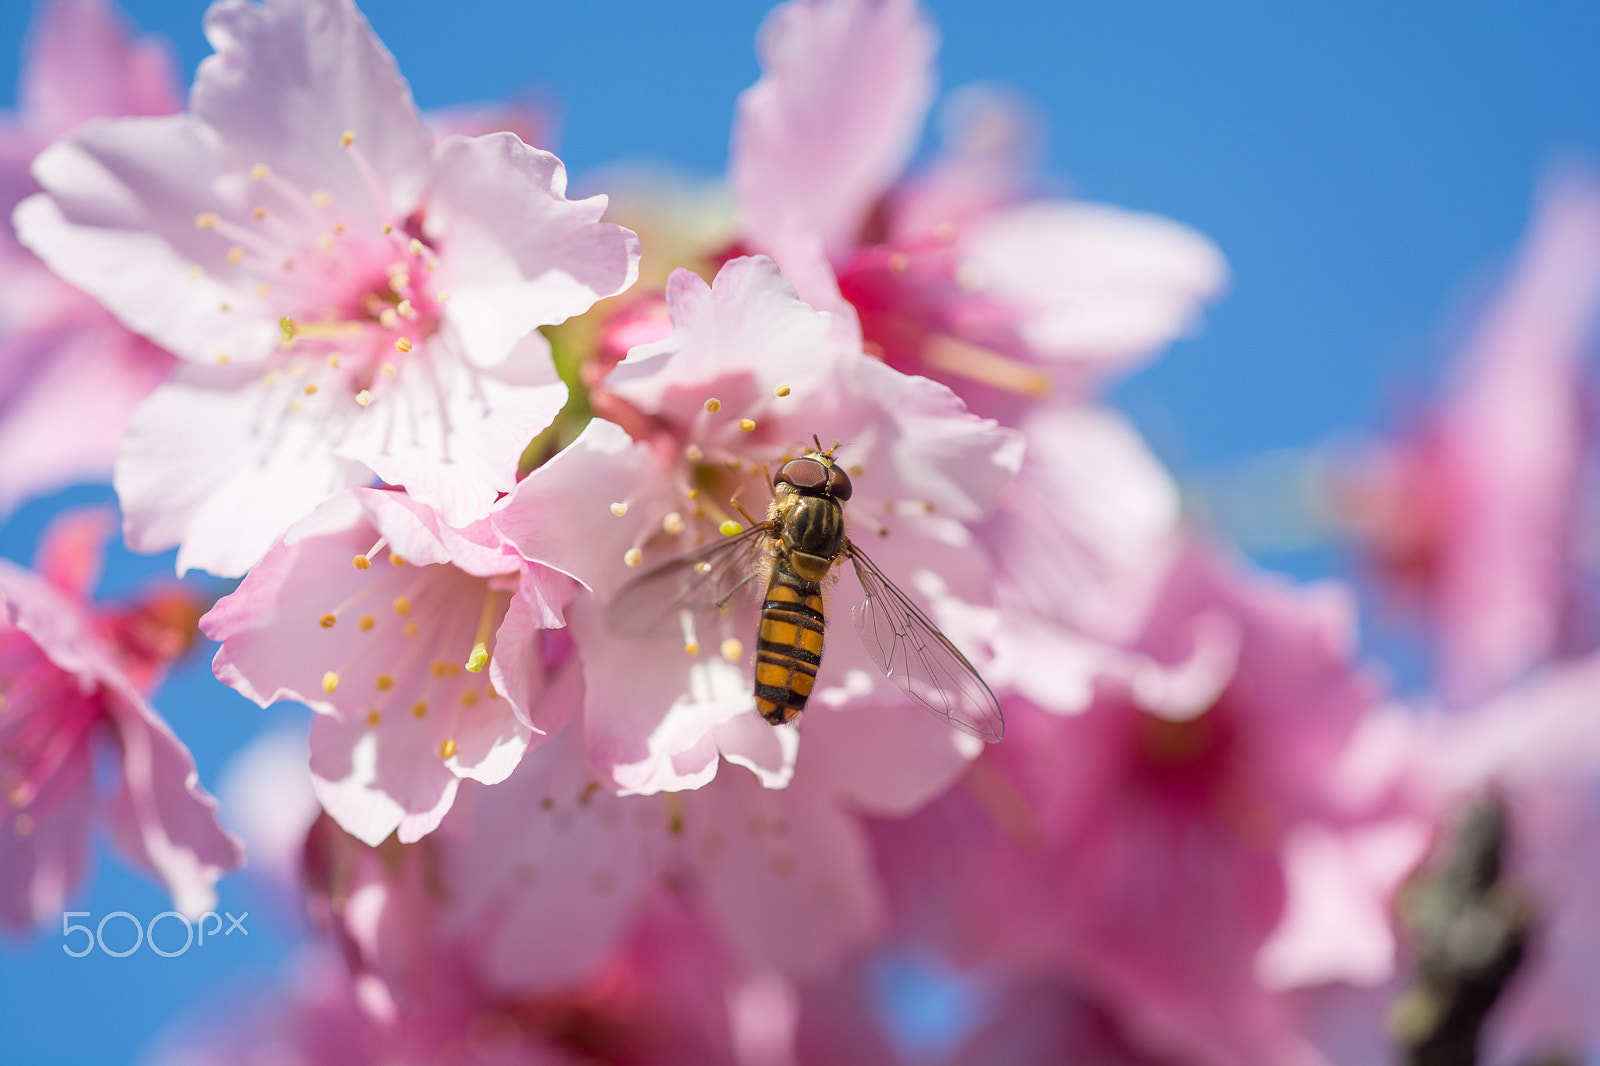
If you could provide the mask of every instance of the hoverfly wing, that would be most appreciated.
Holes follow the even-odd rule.
[[[679,617],[682,611],[697,615],[721,613],[737,602],[738,597],[759,583],[755,580],[771,524],[761,523],[731,537],[663,564],[639,576],[621,588],[606,606],[604,615],[606,627],[617,635],[640,638],[657,637],[679,632]]]
[[[969,661],[916,605],[909,600],[853,542],[846,547],[865,595],[853,610],[857,630],[872,660],[893,683],[936,716],[961,729],[991,743],[1004,737],[1004,719],[996,698]]]

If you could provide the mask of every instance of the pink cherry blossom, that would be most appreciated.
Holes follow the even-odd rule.
[[[115,844],[128,858],[162,878],[180,911],[197,916],[214,902],[216,878],[242,860],[239,845],[217,825],[214,801],[198,787],[194,760],[146,700],[142,690],[155,685],[165,664],[187,646],[197,611],[174,612],[171,593],[160,593],[149,603],[105,610],[86,601],[98,574],[102,541],[110,526],[109,513],[69,514],[47,533],[38,574],[0,560],[0,781],[11,809],[0,835],[0,923],[16,931],[56,917],[84,874],[94,796],[94,764],[97,751],[113,750],[121,779],[104,812]]]
[[[463,531],[444,526],[434,511],[401,492],[360,489],[343,493],[294,526],[239,586],[200,622],[206,634],[222,643],[213,665],[218,678],[263,706],[280,699],[299,700],[318,712],[311,732],[311,768],[318,799],[346,830],[372,845],[396,831],[404,843],[432,831],[454,800],[460,778],[501,781],[513,770],[536,731],[548,728],[534,710],[545,681],[540,631],[560,624],[559,604],[574,590],[569,580],[518,559],[483,523]]]
[[[1102,678],[1090,708],[1072,718],[1042,713],[1019,699],[1007,702],[1009,739],[985,752],[956,790],[905,823],[884,823],[873,833],[892,906],[910,928],[950,945],[958,957],[1022,973],[1052,973],[1078,984],[1116,1018],[1133,1045],[1151,1055],[1204,1063],[1317,1063],[1325,1060],[1306,1029],[1302,992],[1334,982],[1371,987],[1394,973],[1396,944],[1389,911],[1392,893],[1429,843],[1430,818],[1401,798],[1396,781],[1367,739],[1374,714],[1372,685],[1350,664],[1350,604],[1333,588],[1294,590],[1191,549],[1175,563],[1132,650],[1147,658],[1144,668]],[[951,881],[949,889],[927,891],[935,868]]]
[[[109,480],[116,451],[136,406],[171,372],[175,360],[154,345],[123,328],[98,305],[51,273],[6,230],[0,237],[0,268],[6,279],[0,297],[0,472],[0,515],[26,498],[81,480]],[[102,0],[51,0],[43,5],[25,61],[18,113],[0,117],[0,213],[7,217],[22,198],[38,190],[28,167],[39,150],[78,124],[99,115],[155,115],[173,113],[181,106],[165,44],[151,39],[132,40],[111,6]],[[69,435],[59,431],[64,424],[76,427]]]
[[[1130,364],[1181,335],[1226,279],[1225,262],[1206,238],[1165,219],[1101,205],[1030,197],[1020,115],[996,96],[958,111],[950,151],[924,175],[900,182],[934,91],[935,33],[913,0],[796,0],[775,9],[760,34],[763,77],[739,99],[730,164],[731,182],[742,211],[745,248],[774,256],[805,299],[836,314],[845,332],[859,331],[891,364],[949,381],[982,410],[1009,408],[1008,394],[1036,395],[1050,386],[1053,366],[1062,367],[1068,384]]]
[[[1375,446],[1364,456],[1338,498],[1343,519],[1359,534],[1381,577],[1399,599],[1422,607],[1436,635],[1440,686],[1451,701],[1466,705],[1485,699],[1562,648],[1580,591],[1576,569],[1581,477],[1587,440],[1582,389],[1583,364],[1600,306],[1600,184],[1591,176],[1567,171],[1548,182],[1517,260],[1452,367],[1449,393],[1416,435]]]
[[[1020,438],[968,414],[950,391],[925,379],[905,377],[835,338],[829,318],[799,300],[768,258],[756,257],[726,263],[710,287],[687,270],[674,273],[666,294],[674,328],[667,340],[635,349],[602,382],[603,393],[622,405],[633,441],[614,424],[593,421],[575,443],[529,475],[496,513],[493,523],[524,555],[574,577],[595,595],[577,600],[569,614],[585,673],[584,723],[590,756],[619,787],[632,792],[699,787],[714,776],[721,755],[756,772],[769,787],[780,787],[791,776],[799,736],[793,725],[774,729],[755,717],[747,643],[756,629],[753,612],[736,612],[713,632],[689,632],[658,640],[625,638],[610,631],[597,608],[638,572],[719,538],[737,499],[748,509],[764,510],[776,463],[807,448],[813,434],[842,442],[838,454],[856,487],[847,511],[884,572],[933,603],[932,616],[976,657],[981,625],[969,607],[988,598],[987,560],[966,527],[990,508],[1020,460]],[[898,706],[905,698],[884,682],[854,638],[831,640],[811,718],[847,711],[864,697]],[[843,579],[842,604],[858,599],[853,578]]]
[[[378,478],[405,488],[457,526],[479,519],[514,481],[520,452],[566,400],[538,326],[557,323],[630,286],[637,272],[638,244],[631,232],[599,221],[606,199],[567,200],[561,161],[505,133],[446,139],[436,146],[392,60],[349,0],[223,0],[209,11],[205,29],[217,53],[201,64],[186,113],[166,118],[91,122],[42,153],[33,169],[45,192],[24,202],[15,213],[19,235],[53,269],[103,302],[127,326],[169,349],[188,364],[141,406],[118,461],[116,480],[130,544],[143,551],[179,546],[179,565],[236,576],[253,564],[284,529],[341,488]]]

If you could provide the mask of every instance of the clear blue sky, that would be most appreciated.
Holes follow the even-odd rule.
[[[1169,2],[1111,3],[930,2],[942,30],[945,86],[983,79],[1013,86],[1035,100],[1050,125],[1049,170],[1087,197],[1165,213],[1209,233],[1231,260],[1235,284],[1199,336],[1119,390],[1118,399],[1180,471],[1202,471],[1275,448],[1303,446],[1346,428],[1381,424],[1396,397],[1432,381],[1445,333],[1517,242],[1540,173],[1557,161],[1600,158],[1600,5],[1576,2],[1466,4]],[[609,163],[652,159],[707,176],[722,171],[734,96],[758,74],[751,42],[765,8],[752,2],[611,2],[371,0],[367,11],[426,108],[532,90],[561,103],[559,150],[577,179]],[[65,957],[58,931],[0,949],[0,1061],[35,1064],[133,1062],[157,1031],[232,979],[268,980],[287,936],[238,885],[224,883],[224,906],[252,910],[251,935],[166,961],[144,950],[127,959]],[[157,700],[198,756],[203,780],[213,785],[229,754],[269,719],[210,679],[203,653]],[[187,78],[206,51],[196,0],[136,0],[126,5],[139,27],[170,36]],[[102,860],[80,910],[154,915],[166,907],[154,887]],[[0,102],[11,105],[27,4],[0,3]],[[39,527],[60,500],[31,506],[0,530],[0,556],[27,560]],[[122,555],[108,576],[115,587],[171,565]]]

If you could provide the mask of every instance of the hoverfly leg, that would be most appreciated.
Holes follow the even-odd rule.
[[[758,575],[759,571],[752,571],[743,578],[715,603],[714,608],[719,613],[725,613],[733,596],[746,586]]]
[[[730,506],[734,507],[744,517],[751,527],[761,525],[760,521],[753,517],[742,505],[738,500],[737,493],[729,500]]]

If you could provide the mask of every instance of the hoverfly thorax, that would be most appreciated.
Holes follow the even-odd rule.
[[[774,479],[775,495],[772,515],[776,522],[781,555],[801,578],[809,582],[821,582],[843,549],[845,535],[842,502],[850,497],[852,487],[848,475],[834,464],[831,455],[819,452],[785,462]]]

